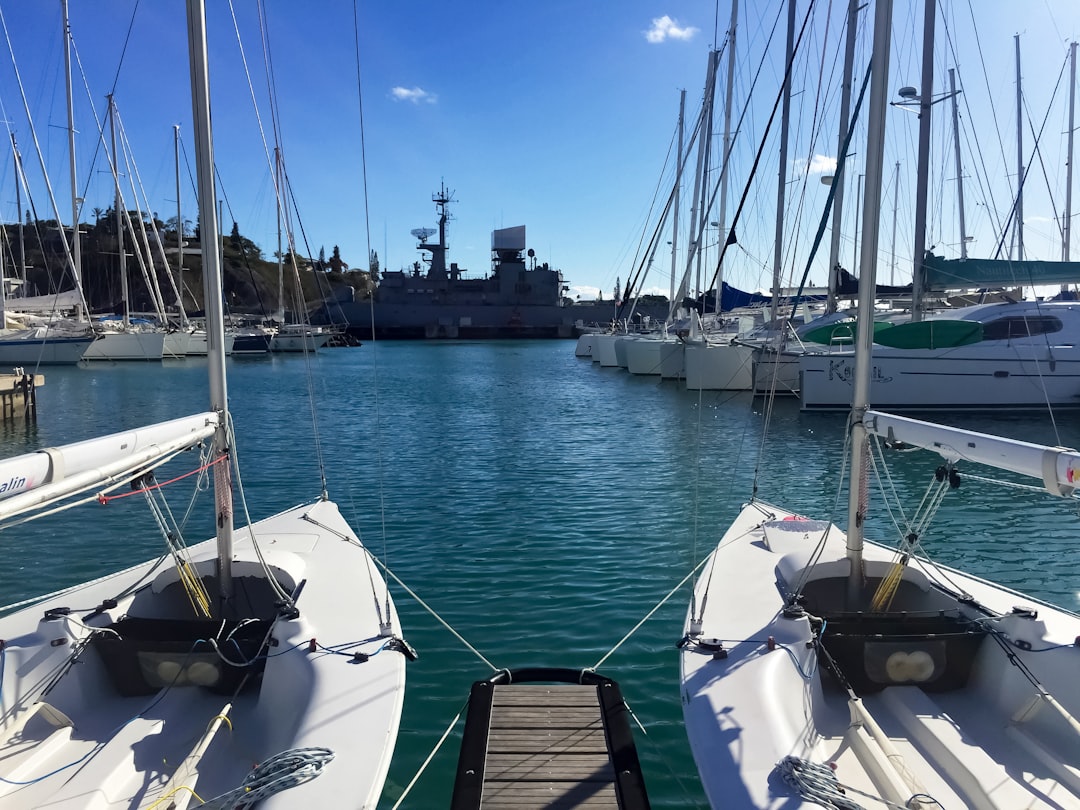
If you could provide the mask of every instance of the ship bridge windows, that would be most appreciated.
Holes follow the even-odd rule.
[[[1003,340],[1041,335],[1058,332],[1063,329],[1063,324],[1057,317],[1048,315],[1038,316],[1017,316],[1001,318],[990,321],[983,325],[983,340]]]

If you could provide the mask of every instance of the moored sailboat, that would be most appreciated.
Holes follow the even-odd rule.
[[[928,513],[960,478],[959,461],[987,464],[1040,479],[1052,495],[1072,497],[1080,453],[928,424],[869,410],[872,329],[858,332],[851,430],[848,530],[755,499],[741,510],[702,568],[689,609],[680,648],[682,695],[688,736],[710,802],[716,807],[1080,807],[1080,701],[1074,688],[1080,616],[926,558],[919,539]],[[944,456],[921,512],[896,548],[863,540],[870,461],[868,436],[879,436],[888,444],[926,447]],[[876,6],[862,275],[859,313],[872,313],[874,264],[877,250],[877,202],[880,198],[891,1],[880,0]]]
[[[327,496],[233,531],[233,476],[236,461],[225,373],[223,315],[209,112],[203,3],[189,0],[188,17],[199,190],[206,289],[210,410],[189,417],[0,461],[7,479],[0,501],[0,520],[72,505],[70,499],[90,492],[105,500],[121,485],[148,494],[157,489],[153,470],[192,449],[194,471],[214,476],[215,540],[185,548],[181,529],[158,512],[168,549],[163,557],[72,588],[0,616],[0,709],[0,801],[11,806],[101,808],[228,806],[258,802],[260,807],[376,805],[393,751],[403,701],[405,656],[413,654],[402,639],[393,602],[373,558]]]

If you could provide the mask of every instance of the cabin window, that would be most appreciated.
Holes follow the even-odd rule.
[[[1026,316],[1002,318],[988,322],[983,326],[983,340],[1002,340],[1048,334],[1061,331],[1063,327],[1062,323],[1056,316]]]

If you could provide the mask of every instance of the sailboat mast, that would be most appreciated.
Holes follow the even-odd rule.
[[[912,321],[922,321],[924,306],[924,273],[923,268],[926,250],[926,220],[928,189],[930,132],[933,85],[933,50],[936,13],[936,0],[925,0],[921,87],[919,102],[919,128],[914,245],[914,259],[912,281]]]
[[[785,72],[785,81],[783,90],[779,160],[777,202],[771,311],[770,320],[776,322],[779,303],[783,245],[783,225],[786,190],[789,120],[791,93],[791,71],[790,66]],[[788,0],[788,23],[787,28],[785,66],[790,64],[793,57],[795,21],[795,0]]]
[[[114,211],[116,222],[116,232],[121,292],[122,317],[125,328],[129,326],[128,284],[126,266],[126,255],[123,236],[124,227],[121,192],[119,178],[119,165],[117,161],[117,155],[115,131],[115,123],[116,109],[113,95],[109,93],[108,98],[112,162],[114,181]]]
[[[1019,33],[1014,36],[1015,50],[1016,74],[1017,142],[1017,192],[1015,229],[1018,261],[1024,261],[1023,206],[1023,191],[1024,173],[1022,123],[1022,96],[1020,46]]]
[[[676,175],[673,205],[672,238],[670,296],[671,306],[675,308],[675,300],[677,265],[677,252],[680,194],[682,179],[684,148],[684,123],[686,90],[682,89],[680,93],[680,99],[678,125],[678,146],[676,168]]]
[[[729,26],[727,46],[728,52],[728,73],[726,82],[725,99],[723,146],[721,168],[721,179],[719,213],[718,217],[720,238],[718,248],[722,258],[727,238],[726,215],[728,182],[730,174],[731,128],[737,23],[739,0],[732,0],[732,12]],[[717,288],[715,310],[718,314],[722,311],[723,268],[721,260],[717,269]]]
[[[838,152],[844,148],[849,126],[853,67],[856,41],[856,26],[860,0],[849,0],[846,28],[845,58],[843,72],[837,163],[845,157]],[[839,254],[844,192],[844,176],[834,177],[835,189],[833,199],[832,226],[830,242],[829,275],[826,308],[826,313],[831,314],[837,310],[837,290],[839,286]]]
[[[875,10],[867,153],[865,168],[865,197],[863,207],[863,239],[861,248],[859,280],[859,316],[863,322],[857,331],[851,421],[851,449],[847,557],[850,562],[848,593],[850,603],[854,605],[863,585],[863,525],[865,517],[869,459],[867,432],[862,420],[869,406],[870,380],[873,341],[872,314],[874,310],[879,228],[879,218],[884,158],[885,116],[886,111],[889,73],[892,0],[878,0]]]
[[[279,325],[284,324],[284,262],[282,250],[282,216],[283,196],[280,148],[275,146],[274,152],[275,158],[275,182],[277,198],[277,242],[278,264],[278,307],[276,315]]]
[[[71,53],[72,47],[68,7],[68,0],[61,0],[64,37],[64,55],[65,61],[69,162],[72,214],[72,243],[71,250],[74,280],[80,303],[76,310],[78,322],[83,322],[85,299],[83,294],[82,275],[81,244],[79,229],[79,205],[75,150],[74,107],[72,85]]]
[[[967,245],[965,211],[964,204],[962,167],[958,118],[958,103],[957,98],[958,92],[955,85],[955,69],[949,68],[950,93],[952,100],[952,113],[954,136],[955,165],[957,177],[957,197],[961,250],[961,259],[967,260]]]
[[[1069,122],[1067,138],[1067,164],[1065,210],[1063,232],[1063,261],[1070,261],[1071,220],[1072,212],[1073,160],[1073,144],[1075,115],[1076,61],[1077,42],[1073,42],[1070,46],[1070,83],[1069,106]]]
[[[900,163],[898,160],[895,165],[894,186],[894,199],[892,229],[891,254],[890,277],[890,285],[895,285],[896,255],[896,239],[899,187],[900,175]]]
[[[187,320],[183,302],[183,258],[184,232],[182,216],[181,197],[179,147],[180,135],[180,125],[174,125],[174,151],[175,181],[177,212],[176,228],[177,248],[176,282],[177,294],[177,306],[180,329],[187,330]]]
[[[201,250],[206,318],[210,399],[211,408],[222,415],[214,437],[215,455],[229,454],[228,427],[229,423],[224,344],[223,291],[219,253],[220,229],[214,203],[216,199],[207,68],[207,55],[204,0],[186,0],[192,95],[193,125],[195,138]],[[220,599],[224,605],[233,595],[232,568],[233,538],[231,477],[229,463],[214,465],[218,560],[218,580]]]
[[[708,101],[704,112],[702,138],[699,143],[701,159],[701,176],[702,180],[699,203],[701,220],[696,235],[698,246],[696,257],[696,286],[698,293],[706,293],[703,287],[702,268],[704,256],[707,250],[707,243],[703,244],[702,236],[707,232],[708,204],[708,177],[711,160],[711,153],[715,94],[715,81],[719,58],[719,52],[714,50],[710,52],[710,72],[708,86]],[[704,314],[704,294],[702,300],[702,314]]]
[[[11,137],[14,158],[16,187],[17,219],[17,236],[19,244],[18,263],[19,277],[25,284],[26,278],[25,248],[23,216],[21,198],[21,191],[23,180],[22,158],[17,146],[15,135],[12,132]]]

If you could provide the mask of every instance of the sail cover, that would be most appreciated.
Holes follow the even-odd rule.
[[[925,287],[930,290],[966,289],[990,287],[1044,285],[1080,282],[1080,262],[1022,261],[979,259],[958,259],[950,260],[928,253],[923,262]]]
[[[91,488],[149,465],[168,455],[194,446],[213,435],[219,422],[218,413],[207,412],[81,442],[50,448],[0,461],[0,518],[6,518],[72,493]]]

